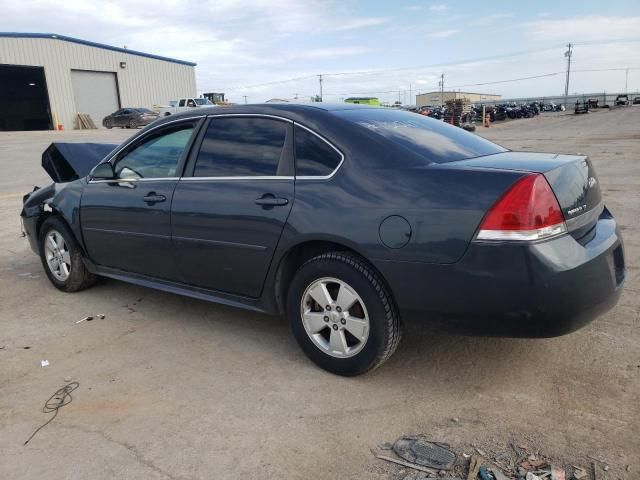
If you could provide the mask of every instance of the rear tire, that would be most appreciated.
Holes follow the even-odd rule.
[[[391,295],[375,270],[362,257],[346,252],[330,252],[311,258],[298,269],[291,283],[287,298],[287,313],[294,336],[307,356],[320,367],[335,374],[345,376],[356,376],[379,367],[395,352],[401,337],[401,322]]]
[[[67,292],[79,291],[89,287],[95,283],[97,277],[88,271],[82,260],[82,252],[72,233],[64,221],[54,216],[46,219],[40,230],[39,241],[41,260],[45,271],[52,284],[60,290]]]

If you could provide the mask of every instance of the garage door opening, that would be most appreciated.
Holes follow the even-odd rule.
[[[43,67],[0,65],[0,109],[0,131],[47,130],[52,129],[49,101]]]
[[[71,70],[71,77],[76,108],[78,113],[89,114],[92,119],[97,126],[101,128],[103,118],[118,110],[120,106],[116,74],[113,72],[107,72],[76,70]]]

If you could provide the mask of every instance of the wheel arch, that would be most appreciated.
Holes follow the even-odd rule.
[[[345,243],[339,240],[317,239],[307,239],[289,247],[280,258],[274,277],[273,286],[273,296],[277,312],[281,314],[285,312],[286,300],[288,290],[294,275],[300,266],[310,259],[321,254],[325,253],[338,251],[347,252],[358,256],[367,262],[371,268],[375,270],[379,277],[385,284],[393,297],[393,293],[389,287],[388,283],[382,274],[375,266],[369,258],[356,248]]]

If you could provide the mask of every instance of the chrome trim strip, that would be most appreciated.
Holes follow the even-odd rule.
[[[340,156],[341,160],[334,170],[328,175],[324,176],[296,176],[296,180],[327,180],[333,177],[337,172],[340,168],[344,162],[345,158],[344,154],[334,145],[328,140],[324,137],[313,130],[297,122],[293,122],[295,126],[297,126],[306,130],[322,140],[337,152]]]
[[[268,247],[259,245],[247,244],[232,242],[216,240],[204,239],[188,237],[177,237],[175,236],[171,239],[178,241],[182,241],[202,243],[226,247],[232,247],[250,250],[261,251],[267,250]]]
[[[236,180],[294,180],[294,176],[226,176],[219,176],[217,177],[183,177],[178,180],[183,181],[206,181],[210,180],[213,181]]]
[[[128,183],[139,182],[162,181],[175,181],[180,180],[180,177],[150,177],[148,178],[130,178],[132,179],[125,178],[109,179],[91,180],[87,183]]]

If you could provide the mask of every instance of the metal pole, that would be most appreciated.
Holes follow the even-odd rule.
[[[439,82],[441,89],[441,105],[444,105],[444,73],[442,73],[441,76],[441,81]]]
[[[322,82],[323,82],[322,78],[322,74],[320,74],[318,75],[319,79],[320,97],[320,102],[323,102],[323,87]]]
[[[629,68],[625,69],[625,94],[628,93],[628,76]]]
[[[247,96],[245,95],[243,96],[244,100],[244,104],[247,104]]]
[[[567,57],[567,69],[566,78],[565,91],[564,95],[565,99],[564,98],[565,107],[567,104],[567,100],[569,89],[570,70],[572,51],[572,44],[570,43],[567,45],[568,49],[565,53],[565,57]]]
[[[409,87],[409,105],[413,105],[412,96],[412,86],[410,82]]]

